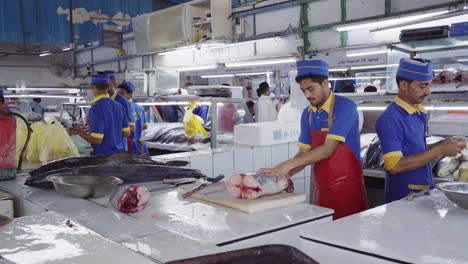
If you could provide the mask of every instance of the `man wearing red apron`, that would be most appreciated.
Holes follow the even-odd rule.
[[[314,164],[312,187],[313,187],[313,195],[311,199],[313,204],[333,209],[335,212],[333,218],[337,219],[363,211],[368,208],[366,191],[364,186],[360,156],[360,142],[358,114],[356,104],[347,98],[338,96],[330,91],[328,77],[328,64],[322,60],[297,61],[298,75],[295,80],[310,103],[309,108],[304,110],[301,119],[301,133],[298,144],[300,149],[294,158],[269,169],[261,169],[260,173],[272,176],[290,177],[308,165]]]

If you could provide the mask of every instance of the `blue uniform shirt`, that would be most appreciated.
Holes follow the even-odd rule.
[[[360,156],[360,145],[359,122],[357,108],[356,104],[348,98],[338,96],[332,93],[320,109],[312,106],[304,110],[301,119],[301,132],[298,145],[299,147],[309,149],[311,148],[311,130],[329,131],[326,138],[337,140],[348,145],[358,160],[362,162]],[[335,103],[333,113],[333,124],[331,128],[328,127],[328,118],[331,107],[331,101],[334,96],[335,98]]]
[[[412,191],[417,191],[418,186],[429,185],[432,189],[434,186],[430,164],[427,164],[414,170],[405,172],[395,175],[391,175],[388,171],[395,167],[401,158],[405,156],[417,155],[428,150],[426,142],[425,134],[427,122],[427,117],[425,109],[420,104],[415,108],[397,97],[394,102],[390,104],[377,120],[375,128],[380,140],[384,157],[386,171],[385,194],[385,202],[390,202],[404,198],[407,195]]]
[[[132,144],[134,153],[140,156],[141,152],[139,140],[141,137],[145,124],[147,124],[144,108],[136,103],[132,103],[134,104],[135,112],[135,131],[133,135],[133,139]],[[148,153],[146,146],[144,146],[144,153]]]
[[[113,99],[121,105],[124,109],[125,117],[127,121],[129,124],[130,125],[131,116],[131,112],[129,108],[129,105],[126,99],[122,96],[116,92],[113,93],[115,94],[111,95],[112,100]],[[127,138],[123,136],[122,141],[124,151],[128,151],[128,147]]]
[[[124,115],[124,110],[121,105],[109,98],[108,94],[98,96],[90,102],[91,108],[89,112],[90,130],[92,137],[104,139],[100,145],[92,145],[93,150],[92,155],[106,155],[124,151],[122,144],[122,132],[129,131],[128,123]]]

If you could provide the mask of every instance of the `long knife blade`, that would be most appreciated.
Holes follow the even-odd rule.
[[[182,195],[182,198],[185,199],[189,197],[195,193],[203,189],[209,185],[213,184],[219,181],[224,178],[224,175],[220,175],[216,177],[211,181],[209,182],[205,182],[199,185],[193,189],[189,191]]]

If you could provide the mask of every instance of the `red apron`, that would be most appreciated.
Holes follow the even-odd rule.
[[[316,163],[313,170],[313,197],[312,204],[332,209],[335,211],[333,217],[334,220],[367,210],[368,208],[367,196],[364,184],[362,167],[360,162],[347,144],[340,143],[331,156]],[[314,149],[324,144],[328,131],[311,130],[311,147]],[[333,123],[332,115],[335,101],[332,101],[332,108],[329,114],[328,127],[331,128]]]

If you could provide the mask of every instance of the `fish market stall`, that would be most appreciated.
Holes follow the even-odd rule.
[[[159,117],[156,124],[150,124],[149,128],[143,133],[142,140],[151,148],[177,152],[200,150],[233,145],[233,137],[234,125],[244,123],[252,123],[253,119],[243,98],[204,97],[194,96],[161,96],[150,101],[141,103],[142,106],[150,106],[153,112],[157,112]],[[202,124],[204,128],[209,134],[205,136],[201,133],[193,135],[188,135],[186,128],[188,120],[183,121],[187,111],[193,112]],[[196,102],[191,108],[188,108],[190,102]]]

